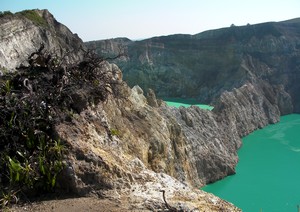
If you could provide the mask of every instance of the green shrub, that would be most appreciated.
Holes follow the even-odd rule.
[[[10,73],[0,76],[0,174],[0,202],[0,206],[6,205],[11,193],[17,194],[19,191],[33,193],[53,191],[56,186],[56,180],[63,168],[63,159],[66,149],[63,143],[55,137],[54,125],[59,121],[57,111],[64,111],[66,99],[62,99],[56,98],[62,93],[60,88],[58,88],[62,80],[62,75],[59,75],[60,69],[54,70],[54,66],[51,73],[48,69],[32,66],[14,73]],[[44,79],[45,71],[52,77],[49,81]],[[57,83],[52,83],[55,77]]]
[[[2,11],[4,12],[0,11],[0,17],[8,16],[9,15],[13,15],[13,13],[9,11]]]
[[[36,11],[32,10],[25,10],[18,13],[20,14],[33,22],[34,24],[45,27],[47,26],[47,23],[45,19],[39,15]]]
[[[93,96],[95,105],[101,101],[105,101],[110,93],[106,90],[106,85],[110,85],[111,79],[105,69],[101,69],[103,62],[103,58],[96,58],[92,55],[87,55],[84,61],[74,64],[68,65],[67,68],[62,65],[58,65],[56,56],[51,55],[45,50],[42,44],[38,51],[31,54],[31,58],[28,58],[30,66],[19,68],[17,72],[4,74],[0,79],[0,190],[0,211],[3,205],[7,205],[12,196],[19,194],[37,194],[52,191],[56,188],[57,183],[57,179],[63,168],[63,161],[66,150],[64,143],[60,141],[55,130],[55,126],[65,121],[70,121],[77,112],[78,114],[92,102],[89,102],[80,108],[75,104],[80,104],[75,96]],[[111,129],[111,135],[120,135],[117,129]],[[40,58],[36,61],[32,58]],[[28,14],[33,14],[30,12],[24,12]],[[86,89],[80,91],[81,87]],[[84,93],[78,94],[79,91]]]

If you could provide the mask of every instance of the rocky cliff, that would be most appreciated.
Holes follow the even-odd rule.
[[[65,63],[71,63],[82,59],[84,46],[81,39],[77,35],[72,33],[66,26],[56,21],[52,14],[50,14],[48,10],[32,10],[28,11],[24,11],[14,14],[4,14],[0,19],[1,32],[0,33],[0,71],[1,73],[13,70],[21,65],[28,66],[27,59],[31,53],[38,50],[42,43],[48,51],[59,57],[64,57]]]
[[[34,10],[13,15],[9,14],[0,18],[1,35],[9,48],[5,48],[2,42],[0,59],[3,73],[1,77],[1,104],[6,105],[6,98],[20,96],[20,105],[32,106],[23,102],[30,101],[37,105],[35,113],[44,115],[47,120],[55,120],[54,132],[48,135],[63,142],[67,149],[63,162],[64,168],[57,178],[57,188],[84,196],[90,195],[105,196],[123,205],[129,210],[139,209],[188,211],[196,208],[205,211],[240,211],[232,204],[199,190],[200,186],[234,173],[234,168],[238,160],[236,152],[240,145],[240,127],[228,128],[228,124],[235,126],[237,120],[244,118],[238,113],[233,114],[232,105],[239,106],[240,102],[236,93],[228,93],[219,102],[218,113],[202,110],[196,107],[175,109],[167,107],[163,102],[157,100],[154,93],[150,91],[145,97],[142,89],[137,86],[131,89],[122,79],[121,70],[115,65],[102,60],[97,62],[83,57],[81,40],[64,26],[57,22],[47,10]],[[39,61],[34,64],[25,64],[31,51],[47,55],[52,52],[64,57],[65,52],[69,52],[61,64],[52,59],[46,63]],[[17,77],[11,84],[6,75],[6,71],[15,69],[19,63],[23,63],[21,70],[29,70],[29,73],[10,75]],[[259,105],[251,111],[255,114],[265,110],[273,111],[266,98],[258,98]],[[47,131],[43,132],[43,118],[33,118],[39,129],[32,129],[31,140]],[[40,99],[38,87],[44,84],[54,88],[59,95],[53,96],[51,91]],[[7,123],[0,123],[4,127],[20,121],[17,115],[13,120],[9,112]],[[257,92],[250,87],[248,92],[241,91],[245,96],[249,93],[256,98]],[[11,137],[16,142],[27,138],[24,130],[21,139]],[[31,150],[20,153],[23,157],[35,151]],[[1,174],[0,186],[8,178]],[[62,109],[55,108],[53,101],[58,101]],[[247,123],[240,123],[250,131],[246,125],[252,121],[250,116]],[[94,79],[91,73],[101,74],[98,79]],[[32,155],[27,161],[27,165],[37,156]],[[44,48],[39,51],[40,43],[44,43]],[[10,154],[1,149],[1,155]],[[1,147],[11,147],[2,142]],[[31,167],[40,168],[34,162]],[[250,99],[245,97],[244,104]],[[73,66],[65,66],[70,62]],[[20,155],[12,159],[16,161]],[[108,95],[101,96],[103,92]],[[44,164],[39,160],[40,166]]]
[[[57,132],[63,140],[68,143],[70,153],[66,162],[67,166],[61,183],[74,192],[84,195],[95,193],[102,195],[108,195],[116,200],[130,202],[131,207],[156,209],[164,207],[161,201],[161,189],[166,192],[170,204],[179,209],[207,208],[218,211],[230,207],[218,199],[214,200],[201,191],[191,190],[189,185],[197,187],[235,173],[234,168],[238,160],[236,152],[241,145],[240,137],[246,135],[256,129],[278,121],[280,113],[278,106],[271,103],[272,99],[267,98],[263,88],[259,89],[250,83],[230,92],[224,92],[216,104],[216,108],[212,111],[203,110],[194,106],[187,108],[172,108],[165,106],[163,102],[156,100],[152,92],[145,97],[141,88],[137,86],[131,89],[119,79],[119,84],[105,102],[90,106],[79,114],[74,115],[71,122],[65,122],[57,125]],[[106,63],[104,67],[110,72],[119,72],[117,66]],[[199,198],[204,204],[197,202],[192,201]],[[148,101],[157,106],[149,106]],[[232,207],[229,211],[237,210]],[[274,102],[278,100],[272,96]]]
[[[166,192],[168,203],[178,209],[190,210],[195,208],[220,211],[223,207],[229,210],[236,210],[218,199],[215,199],[199,190],[191,189],[190,185],[196,188],[208,182],[214,181],[234,172],[234,167],[237,161],[236,149],[241,144],[237,133],[230,135],[228,130],[215,120],[216,116],[212,112],[202,110],[196,107],[181,111],[177,109],[164,106],[154,108],[149,106],[142,90],[138,86],[131,89],[125,85],[121,85],[117,93],[122,94],[118,98],[111,96],[104,102],[89,108],[74,117],[71,123],[63,123],[57,126],[57,131],[61,138],[69,144],[71,153],[68,157],[65,175],[62,185],[67,185],[67,189],[82,195],[93,193],[110,196],[116,200],[130,202],[131,207],[156,210],[164,207],[161,190]],[[115,67],[107,64],[108,71]]]
[[[83,78],[76,75],[84,74],[84,82],[71,84],[73,89],[65,93],[68,103],[54,128],[56,137],[63,141],[68,150],[63,162],[65,167],[57,180],[58,188],[84,196],[89,195],[105,196],[125,205],[127,209],[143,209],[156,210],[163,209],[192,210],[197,208],[203,211],[238,211],[232,204],[197,189],[202,185],[218,180],[235,173],[235,166],[238,161],[237,150],[241,145],[241,138],[256,129],[279,120],[280,115],[299,111],[299,100],[295,92],[299,89],[297,82],[299,74],[298,54],[299,46],[298,20],[216,30],[194,35],[178,35],[154,38],[143,41],[133,42],[127,39],[110,40],[100,43],[108,56],[115,56],[124,44],[129,57],[120,57],[117,62],[125,69],[124,75],[130,83],[139,81],[144,88],[153,87],[162,96],[196,97],[204,102],[212,102],[215,107],[213,111],[207,111],[193,106],[189,108],[171,108],[155,98],[155,93],[150,89],[146,96],[139,86],[131,88],[122,80],[122,72],[117,65],[101,60],[94,62],[84,57],[84,49],[82,41],[64,26],[57,22],[47,10],[35,10],[1,16],[0,21],[1,34],[0,49],[0,62],[3,74],[20,66],[37,68],[49,84],[57,83],[57,79],[52,76],[61,77],[62,82],[55,87],[62,94],[58,86],[67,86],[72,80],[71,72],[79,82]],[[37,61],[35,65],[26,63],[31,52],[46,52],[63,58],[61,64],[52,58],[51,66]],[[17,82],[19,90],[25,90],[24,101],[38,93],[38,89],[28,89],[32,83],[37,83],[38,78],[34,75]],[[6,98],[6,93],[15,92],[5,78],[1,79],[5,88],[1,93],[1,104]],[[102,73],[96,80],[90,73]],[[92,42],[93,48],[98,48],[99,42]],[[108,95],[98,97],[103,92]],[[42,42],[44,47],[38,51]],[[58,100],[63,102],[61,94]],[[53,109],[54,115],[59,112]],[[9,124],[12,119],[9,113]]]
[[[204,103],[212,103],[219,98],[224,91],[230,91],[234,88],[238,88],[248,83],[258,85],[260,81],[271,86],[264,86],[264,92],[272,93],[279,98],[281,115],[291,112],[291,107],[285,108],[284,104],[292,103],[292,112],[300,112],[300,104],[298,94],[299,86],[297,82],[299,78],[300,34],[300,18],[282,22],[273,22],[260,24],[226,28],[208,31],[194,35],[174,35],[152,38],[140,41],[122,42],[128,52],[128,58],[116,61],[123,71],[124,78],[131,86],[138,84],[144,89],[153,88],[159,97],[193,97]],[[88,42],[86,46],[96,48],[99,54],[113,53],[114,49],[110,48],[117,41],[111,40]],[[291,99],[284,103],[288,93]],[[285,92],[282,97],[279,91]],[[121,40],[117,40],[119,46]],[[104,46],[103,43],[110,44]]]

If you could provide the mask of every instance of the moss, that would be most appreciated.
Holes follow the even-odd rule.
[[[34,24],[45,27],[48,25],[45,19],[39,15],[36,11],[32,10],[25,10],[18,13],[19,14],[20,14],[33,22]]]

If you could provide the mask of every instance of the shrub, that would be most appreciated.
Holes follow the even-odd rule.
[[[0,17],[8,16],[9,15],[13,15],[13,13],[9,11],[2,11],[4,12],[0,11]]]
[[[45,27],[47,26],[47,23],[45,19],[39,15],[36,11],[32,10],[25,10],[18,13],[19,14],[20,14],[33,22],[34,24]]]
[[[105,88],[108,84],[112,83],[111,79],[105,69],[102,68],[104,58],[96,58],[96,56],[87,52],[84,60],[77,64],[65,65],[64,61],[50,54],[45,50],[42,44],[38,51],[31,54],[28,59],[29,66],[19,68],[18,72],[5,74],[0,77],[0,192],[0,205],[4,205],[8,204],[9,194],[26,193],[36,193],[54,191],[57,184],[56,180],[63,168],[63,161],[66,150],[64,143],[56,135],[55,126],[61,122],[68,121],[73,117],[74,112],[80,113],[86,107],[90,104],[96,104],[100,101],[105,101],[110,92]],[[82,98],[82,107],[78,107],[78,96]],[[92,96],[93,103],[83,98]],[[111,130],[113,135],[120,133],[116,130]]]

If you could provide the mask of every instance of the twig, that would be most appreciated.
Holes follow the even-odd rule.
[[[163,194],[163,199],[165,204],[167,208],[170,212],[179,212],[176,208],[169,205],[166,200],[165,195],[165,190],[161,190],[161,191]]]

